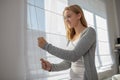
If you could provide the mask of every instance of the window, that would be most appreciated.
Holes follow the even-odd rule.
[[[113,63],[112,60],[111,54],[110,51],[109,42],[108,33],[107,24],[107,20],[104,18],[100,16],[99,16],[96,14],[84,9],[84,13],[89,26],[90,26],[94,28],[95,28],[95,29],[97,33],[97,42],[96,57],[96,66],[98,70],[104,67],[110,66],[111,67]]]
[[[109,43],[108,34],[107,24],[107,20],[97,15],[95,16],[97,29],[98,39],[98,47],[100,59],[101,63],[99,67],[111,66],[110,65],[112,66],[112,59],[110,51]]]
[[[65,29],[63,21],[63,17],[62,14],[64,7],[68,5],[68,0],[29,0],[27,1],[28,9],[27,14],[28,18],[27,20],[28,25],[26,30],[27,32],[27,58],[26,56],[27,64],[27,80],[67,80],[69,76],[69,70],[57,72],[48,72],[41,69],[40,58],[43,58],[50,61],[50,62],[57,63],[61,62],[62,60],[54,56],[49,54],[37,46],[37,38],[40,36],[44,36],[45,39],[47,39],[47,41],[58,47],[65,48],[67,43],[67,41],[65,35]],[[113,64],[110,52],[108,35],[107,22],[107,20],[91,11],[84,9],[83,8],[85,16],[89,26],[93,27],[96,30],[97,34],[97,39],[96,58],[96,66],[98,70],[102,68],[103,67],[110,66]],[[64,76],[65,75],[67,76]]]

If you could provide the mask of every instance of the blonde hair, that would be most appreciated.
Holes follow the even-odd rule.
[[[85,18],[84,15],[83,11],[80,6],[76,5],[71,5],[67,7],[66,6],[63,12],[63,14],[64,16],[64,12],[67,10],[73,11],[74,13],[79,14],[80,12],[81,16],[80,21],[83,26],[87,27],[87,23]],[[68,40],[72,40],[74,35],[75,35],[75,31],[74,28],[70,29],[65,21],[66,20],[64,20],[66,31],[66,38],[67,36]]]

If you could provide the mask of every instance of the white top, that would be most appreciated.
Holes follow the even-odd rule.
[[[83,58],[82,56],[78,61],[74,62],[71,62],[70,76],[72,80],[83,80],[84,74],[84,69],[85,71]],[[78,42],[80,38],[78,38],[78,39],[72,42],[69,42],[69,44],[67,48],[69,50],[75,49],[74,48]]]

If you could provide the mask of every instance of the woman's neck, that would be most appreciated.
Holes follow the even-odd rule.
[[[72,40],[70,41],[74,41],[79,38],[81,33],[86,27],[81,24],[78,24],[75,28],[74,26],[75,32],[75,34]]]
[[[75,31],[75,35],[78,35],[87,27],[83,26],[80,22],[75,28],[74,26]]]

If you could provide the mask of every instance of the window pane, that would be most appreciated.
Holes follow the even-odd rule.
[[[36,13],[37,25],[37,30],[41,31],[45,31],[45,11],[42,9],[36,7]],[[33,27],[34,27],[34,26],[33,25]]]
[[[96,26],[105,30],[107,30],[107,23],[106,19],[105,19],[101,17],[96,15]]]
[[[34,5],[34,0],[27,0],[28,4],[30,3],[30,4]]]
[[[99,41],[98,43],[99,43],[98,47],[99,45],[99,54],[102,55],[110,55],[109,44],[109,43]]]
[[[89,26],[94,26],[94,24],[93,13],[90,12],[84,9],[83,9],[85,16],[86,19]]]
[[[62,16],[54,14],[49,12],[45,12],[46,15],[45,18],[46,25],[45,23],[46,30],[45,28],[46,32],[58,34],[65,35],[65,28],[63,18]]]
[[[33,6],[28,7],[30,8],[30,19],[32,28],[31,26],[31,28],[37,30],[37,21],[36,16],[35,7]]]
[[[112,64],[112,61],[111,56],[100,56],[102,62],[102,66],[107,66]]]
[[[66,1],[68,0],[51,0],[53,1],[49,0],[44,0],[45,2],[45,9],[53,13],[62,15],[64,8],[65,7],[66,7],[68,2]]]
[[[42,9],[44,9],[44,5],[45,7],[44,2],[45,4],[44,0],[31,0],[34,1],[34,5]]]
[[[108,36],[107,23],[106,19],[97,15],[95,16],[96,22],[97,29],[96,27],[97,31],[98,45],[98,53],[100,58],[99,58],[101,62],[100,66],[101,64],[101,67],[103,67],[109,64],[110,67],[112,64],[112,60],[110,51],[109,40]]]
[[[100,41],[107,41],[108,43],[108,35],[106,30],[100,29],[99,28],[97,29],[98,39]]]

